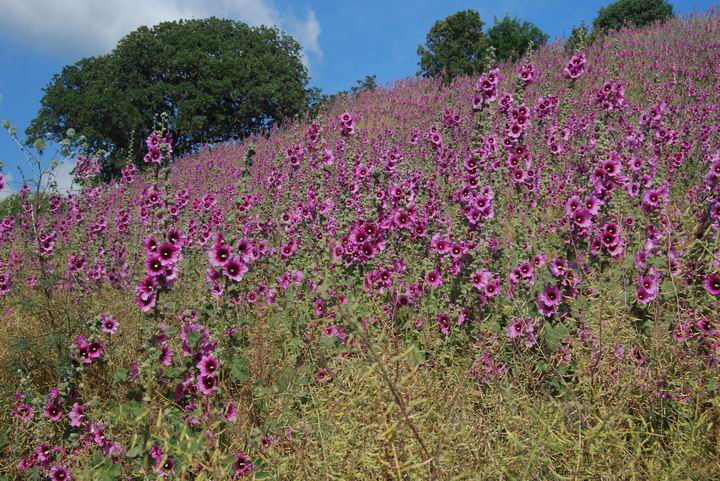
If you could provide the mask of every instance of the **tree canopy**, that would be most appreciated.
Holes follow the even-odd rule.
[[[105,150],[109,154],[106,175],[119,167],[131,153],[135,162],[142,158],[144,138],[152,131],[155,114],[167,111],[175,139],[175,152],[182,154],[199,145],[239,138],[268,127],[284,118],[291,117],[306,109],[308,73],[301,59],[301,48],[297,41],[274,28],[254,27],[231,20],[210,18],[160,23],[152,28],[142,27],[122,38],[111,54],[86,58],[66,67],[54,77],[44,90],[40,111],[26,131],[29,141],[44,136],[54,140],[62,137],[69,127],[84,135],[92,148]]]
[[[481,71],[490,64],[487,58],[488,41],[483,29],[484,24],[478,12],[471,10],[463,10],[436,22],[426,36],[426,44],[419,46],[417,52],[420,57],[419,65],[420,69],[419,74],[425,77],[439,77],[443,71],[449,79],[460,75],[470,75]]]
[[[593,22],[594,32],[601,33],[619,29],[625,26],[641,27],[673,17],[673,7],[665,0],[618,0],[605,7],[600,9],[597,16]]]
[[[436,22],[426,36],[426,44],[418,46],[419,63],[420,69],[418,73],[425,77],[437,77],[443,74],[448,80],[460,75],[472,75],[483,71],[498,61],[515,60],[523,56],[531,46],[536,48],[548,41],[548,36],[532,23],[507,16],[501,19],[495,18],[494,25],[484,32],[483,28],[484,24],[478,12],[473,10],[463,10]]]
[[[488,29],[487,34],[490,45],[492,45],[495,51],[496,59],[501,62],[508,60],[515,61],[522,57],[531,47],[536,48],[544,44],[548,41],[549,37],[533,23],[506,16],[500,20],[496,18],[493,26]]]

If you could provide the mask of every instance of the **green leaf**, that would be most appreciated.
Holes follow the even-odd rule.
[[[235,357],[231,363],[230,368],[230,377],[233,381],[240,382],[244,382],[248,380],[250,376],[249,373],[250,362],[247,358],[243,357]]]
[[[114,383],[117,384],[123,382],[127,380],[129,376],[129,370],[124,368],[119,368],[115,371],[114,378]]]
[[[570,333],[569,329],[563,324],[558,324],[554,326],[550,325],[546,325],[543,330],[543,339],[550,351],[553,352],[557,350]]]

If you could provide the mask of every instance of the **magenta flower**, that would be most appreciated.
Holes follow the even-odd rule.
[[[147,313],[155,307],[156,303],[156,295],[154,292],[152,295],[146,296],[138,296],[136,299],[136,304],[140,308],[142,312]]]
[[[579,227],[583,228],[587,228],[591,227],[592,223],[592,219],[590,211],[584,208],[576,210],[573,214],[573,222]]]
[[[514,339],[518,337],[522,334],[523,328],[523,320],[517,319],[507,326],[507,335],[510,339]]]
[[[15,411],[11,414],[15,417],[26,423],[32,420],[34,413],[33,409],[28,405],[19,401],[16,404]]]
[[[199,378],[197,384],[199,389],[201,393],[205,395],[209,395],[213,393],[217,387],[218,382],[216,377],[212,375],[204,375]]]
[[[101,330],[108,334],[113,334],[117,331],[118,327],[118,322],[112,317],[108,315],[103,315],[100,320]]]
[[[104,344],[100,341],[92,341],[87,347],[88,353],[88,357],[90,360],[90,362],[100,359],[104,353]]]
[[[326,384],[332,380],[332,375],[331,371],[327,368],[321,368],[315,373],[315,377],[316,381],[322,384]]]
[[[572,57],[563,71],[566,78],[573,80],[575,80],[582,76],[585,70],[586,58],[584,53],[578,53],[572,56]]]
[[[161,353],[159,359],[160,364],[166,367],[170,366],[172,364],[173,354],[172,350],[166,345],[161,346]]]
[[[445,313],[439,312],[437,318],[437,323],[441,333],[445,335],[445,336],[449,336],[451,331],[451,326],[450,319]]]
[[[63,466],[59,465],[55,466],[51,469],[49,474],[51,481],[71,481],[72,477],[69,471]]]
[[[156,471],[160,477],[163,477],[174,473],[175,471],[173,458],[168,456],[163,461],[162,459],[157,463],[155,467]]]
[[[73,405],[70,412],[69,412],[68,416],[70,420],[70,426],[75,427],[80,427],[85,413],[85,406],[81,405],[76,402]]]
[[[92,359],[90,356],[89,348],[90,344],[85,336],[80,335],[76,339],[76,343],[77,353],[79,360],[86,364],[92,363]]]
[[[174,264],[178,262],[179,258],[180,249],[174,243],[166,242],[158,247],[158,253],[160,260],[162,266],[166,267],[166,266]]]
[[[440,273],[436,270],[429,273],[428,273],[426,278],[428,283],[432,288],[435,288],[439,287],[442,283],[442,277]]]
[[[62,418],[63,414],[63,410],[61,405],[54,400],[52,400],[45,406],[44,411],[46,417],[52,421],[58,421]]]
[[[238,477],[247,475],[251,473],[255,470],[254,464],[247,454],[241,451],[236,453],[236,459],[234,465],[234,477]]]
[[[642,287],[637,287],[636,292],[636,298],[638,302],[645,305],[649,303],[655,299],[656,295],[649,292]]]
[[[228,401],[225,406],[224,411],[224,419],[229,422],[235,422],[237,418],[237,410],[234,401]]]
[[[249,270],[247,266],[232,256],[225,264],[223,268],[223,272],[228,278],[234,282],[239,282]]]
[[[157,132],[153,132],[147,137],[146,141],[146,145],[148,149],[159,148],[160,145],[163,139],[162,138]]]
[[[712,295],[716,296],[720,296],[720,274],[714,273],[706,276],[703,283],[706,291]]]
[[[214,356],[210,355],[204,355],[201,359],[196,366],[199,370],[201,376],[208,376],[213,375],[219,370],[220,366],[219,361]]]
[[[232,256],[230,246],[226,244],[222,243],[216,243],[210,251],[209,253],[209,257],[212,265],[216,267],[221,267],[231,260]]]
[[[562,300],[562,297],[558,288],[553,286],[545,286],[545,287],[540,295],[540,301],[549,306],[559,306]]]
[[[157,277],[164,274],[164,267],[163,262],[161,258],[158,254],[153,254],[146,259],[145,264],[146,270],[148,275]]]

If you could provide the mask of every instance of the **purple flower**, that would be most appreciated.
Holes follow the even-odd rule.
[[[441,333],[446,336],[450,335],[451,328],[450,319],[445,313],[439,312],[437,318],[437,323]]]
[[[216,374],[220,367],[219,361],[214,356],[210,355],[204,355],[201,359],[196,366],[199,370],[201,376],[208,376]]]
[[[237,410],[234,401],[229,401],[226,405],[224,411],[224,419],[229,422],[235,422],[237,418]]]
[[[249,270],[247,266],[236,258],[232,256],[225,264],[223,267],[223,273],[231,280],[235,282],[239,282]]]
[[[232,256],[230,246],[224,243],[216,243],[210,251],[209,253],[209,257],[212,265],[216,267],[221,267],[231,260]]]
[[[88,340],[83,336],[81,335],[76,338],[76,345],[78,358],[84,363],[88,364],[92,362],[89,351],[90,342],[89,344]]]
[[[104,350],[104,344],[100,341],[93,341],[87,346],[88,352],[88,357],[91,362],[99,359],[103,356]]]
[[[136,303],[141,310],[143,312],[147,313],[155,307],[157,298],[155,292],[150,296],[145,296],[147,297],[140,296],[136,299]]]
[[[63,411],[62,406],[57,403],[57,402],[53,400],[48,403],[45,407],[44,410],[46,417],[52,421],[57,421],[61,419],[63,415]]]
[[[75,427],[80,427],[86,410],[84,406],[77,403],[74,403],[68,416],[70,420],[70,426]]]
[[[32,420],[34,413],[33,409],[28,405],[24,403],[17,401],[15,411],[11,414],[14,416],[21,420],[21,421],[26,423]]]
[[[507,326],[507,335],[510,339],[514,339],[518,337],[522,334],[523,328],[523,322],[521,319],[517,319]]]
[[[108,315],[103,315],[100,322],[102,331],[108,334],[114,334],[117,330],[118,326],[118,322],[112,317]]]
[[[162,138],[157,132],[153,132],[148,136],[146,140],[146,144],[148,149],[156,148],[160,148],[159,147],[163,139]]]
[[[173,458],[168,456],[163,460],[161,457],[159,462],[157,462],[155,467],[156,471],[160,477],[163,477],[170,474],[174,474],[174,463]]]
[[[146,259],[145,264],[146,270],[148,275],[156,277],[164,274],[165,270],[160,255],[156,254],[153,254]]]
[[[436,270],[429,273],[428,273],[426,278],[428,283],[431,287],[435,288],[439,287],[442,283],[442,278],[441,274],[437,271]]]
[[[639,286],[636,290],[636,298],[638,302],[644,305],[648,304],[655,299],[655,295],[649,292],[645,289]]]
[[[659,287],[658,276],[651,274],[647,274],[649,275],[641,276],[639,279],[638,285],[646,291],[651,295],[657,295]]]
[[[166,266],[178,263],[180,250],[174,243],[166,242],[158,247],[158,253],[162,266]]]
[[[324,384],[328,383],[332,379],[332,375],[331,371],[327,368],[320,368],[315,374],[315,379],[320,383]]]
[[[545,287],[540,295],[540,301],[549,306],[559,306],[562,300],[562,297],[558,288],[553,286],[545,286]]]
[[[170,366],[172,362],[173,357],[173,353],[171,349],[166,345],[161,346],[161,352],[159,360],[161,364],[166,367]]]
[[[51,481],[69,481],[73,479],[69,471],[63,466],[55,466],[51,469],[49,474]]]
[[[236,460],[234,464],[234,476],[237,477],[243,476],[252,473],[255,469],[254,465],[248,455],[241,451],[236,453]]]
[[[704,280],[704,286],[707,292],[715,296],[720,296],[720,274],[714,273],[706,276]]]
[[[556,257],[550,263],[550,269],[552,274],[556,277],[560,278],[564,277],[568,273],[569,267],[567,262],[564,258]]]
[[[592,224],[592,220],[590,211],[584,208],[576,210],[573,214],[573,221],[578,227],[585,228],[589,228]]]
[[[218,382],[216,377],[212,375],[201,376],[198,380],[198,387],[201,393],[205,395],[209,395],[213,393],[217,387]]]

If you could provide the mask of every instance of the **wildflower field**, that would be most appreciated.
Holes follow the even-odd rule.
[[[0,479],[59,480],[229,479],[286,480],[625,480],[715,480],[720,473],[720,13],[710,12],[645,29],[614,32],[575,53],[556,43],[477,78],[402,81],[387,88],[340,97],[315,117],[285,125],[271,134],[177,158],[172,155],[172,135],[161,128],[147,139],[146,171],[126,166],[120,180],[100,185],[89,182],[100,166],[93,158],[79,158],[75,173],[89,183],[80,193],[33,202],[28,188],[20,192],[20,207],[0,220]]]

